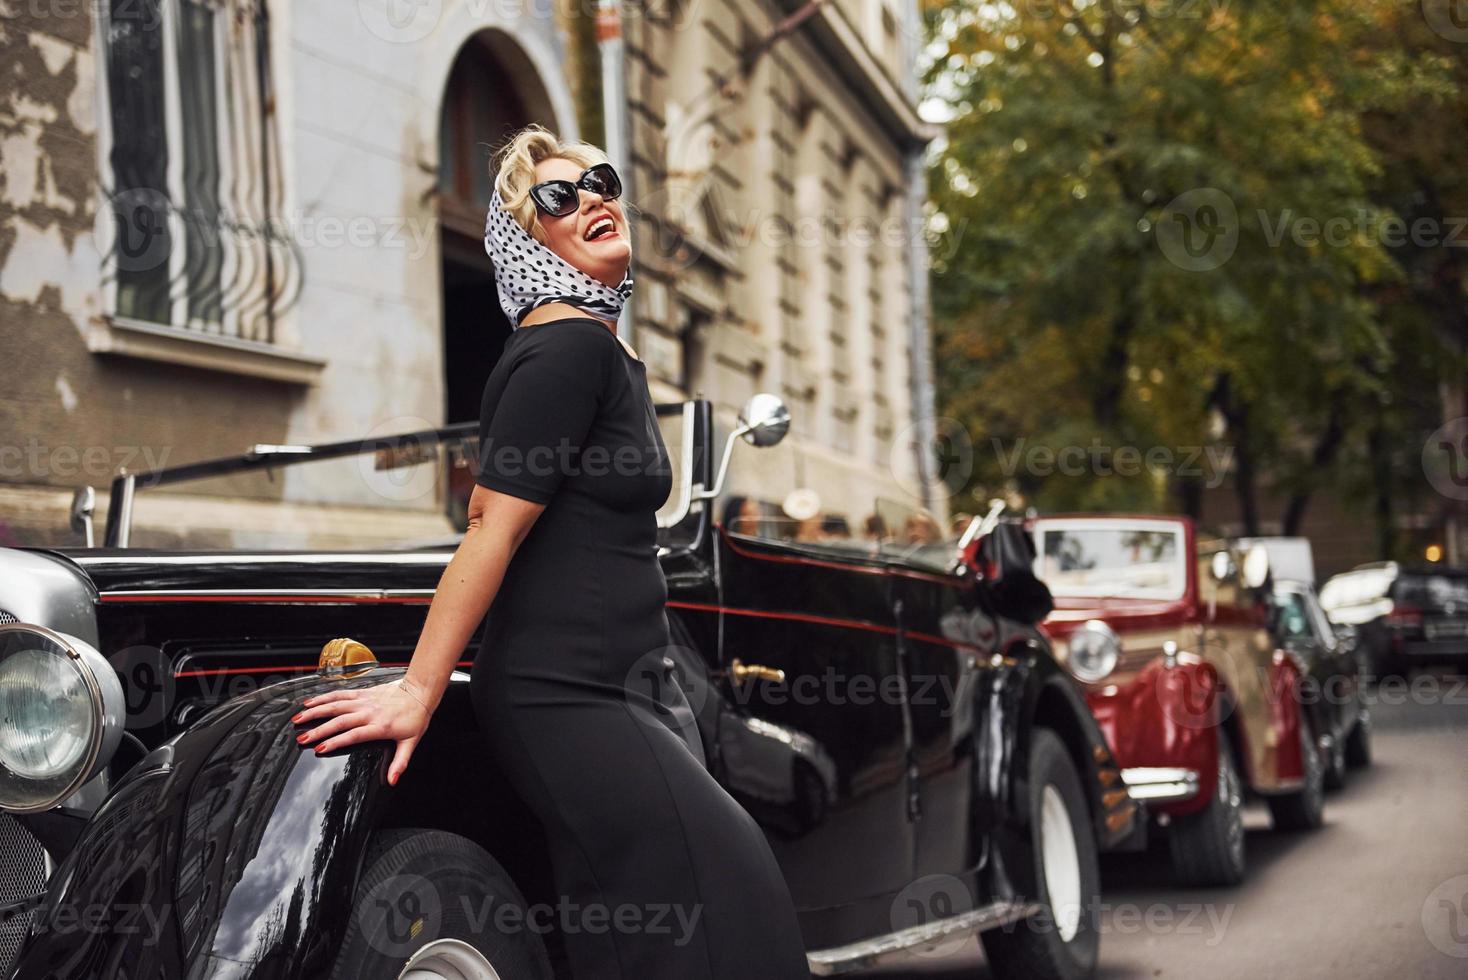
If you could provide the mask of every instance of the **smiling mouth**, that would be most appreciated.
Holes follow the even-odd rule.
[[[594,222],[584,236],[586,241],[595,241],[608,236],[617,234],[615,225],[611,217],[605,217]]]

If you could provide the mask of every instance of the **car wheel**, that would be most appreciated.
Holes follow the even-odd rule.
[[[1228,738],[1220,732],[1217,783],[1213,797],[1203,811],[1175,819],[1170,826],[1168,836],[1174,874],[1179,883],[1194,886],[1233,886],[1242,881],[1246,867],[1243,816],[1244,791],[1242,779],[1235,764]]]
[[[1302,715],[1299,722],[1299,728],[1304,765],[1304,784],[1299,791],[1267,798],[1275,830],[1295,831],[1316,829],[1323,824],[1324,808],[1324,767],[1307,719]]]
[[[1372,757],[1371,742],[1371,724],[1368,710],[1363,707],[1345,742],[1345,761],[1350,768],[1362,768],[1370,765]]]
[[[441,978],[457,980],[551,980],[552,973],[544,944],[526,916],[526,902],[505,870],[482,848],[461,836],[434,830],[392,830],[374,836],[355,897],[350,923],[331,973],[332,980],[393,980],[406,976],[418,980]],[[504,908],[513,907],[519,913],[507,917]]]
[[[1028,786],[1031,842],[1041,911],[1026,921],[980,934],[993,975],[1062,980],[1078,980],[1092,975],[1097,964],[1100,938],[1098,904],[1100,883],[1096,843],[1089,808],[1076,768],[1059,737],[1046,729],[1035,730],[1030,755]]]

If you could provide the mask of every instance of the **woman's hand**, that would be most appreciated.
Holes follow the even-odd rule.
[[[427,697],[401,679],[372,687],[335,691],[311,697],[303,702],[303,710],[293,717],[293,723],[301,724],[320,719],[330,719],[297,736],[298,743],[307,745],[322,739],[314,750],[319,754],[367,741],[392,740],[397,744],[388,772],[388,783],[395,786],[427,728],[431,715]]]

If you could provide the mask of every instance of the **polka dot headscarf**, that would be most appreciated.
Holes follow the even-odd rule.
[[[617,320],[634,286],[630,270],[614,290],[572,265],[527,233],[504,207],[497,180],[493,200],[488,210],[485,234],[485,248],[495,267],[495,277],[501,305],[512,326],[517,329],[529,311],[552,302],[565,302],[610,320]]]

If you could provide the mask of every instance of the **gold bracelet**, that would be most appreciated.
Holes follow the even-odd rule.
[[[433,711],[407,687],[404,681],[399,681],[399,689],[406,693],[417,702],[420,706],[424,708],[426,714],[431,716]]]

